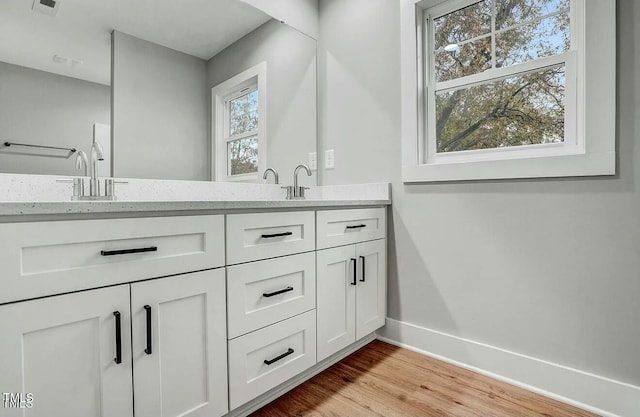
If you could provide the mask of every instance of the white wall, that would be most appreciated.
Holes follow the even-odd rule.
[[[107,86],[1,62],[0,63],[0,144],[10,141],[21,143],[66,147],[74,147],[89,153],[93,140],[93,125],[97,123],[110,124],[110,88]],[[67,175],[83,175],[75,169],[75,154],[68,159],[58,157],[67,153],[58,151],[42,151],[18,147],[6,148],[0,145],[0,173]]]
[[[308,153],[316,151],[317,142],[316,57],[316,42],[287,25],[272,19],[219,53],[208,62],[208,81],[209,89],[262,62],[267,62],[267,166],[275,168],[279,171],[281,184],[291,184],[293,170],[300,163],[308,163]],[[316,184],[316,173],[310,178],[300,173],[300,184]]]
[[[390,223],[389,294],[388,312],[390,317],[640,386],[640,214],[640,55],[640,4],[633,0],[619,0],[618,101],[618,176],[600,178],[466,182],[404,186],[400,177],[400,123],[399,6],[397,0],[321,0],[320,5],[320,33],[321,149],[335,149],[336,169],[324,172],[323,184],[334,184],[385,181],[393,182],[393,209]]]
[[[208,106],[209,94],[206,84],[206,61],[189,55],[118,32],[114,32],[113,51],[113,135],[114,177],[186,180],[209,180],[208,133],[209,121]]]

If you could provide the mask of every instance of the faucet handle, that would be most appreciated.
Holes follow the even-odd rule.
[[[294,195],[295,195],[293,186],[283,186],[280,188],[287,190],[287,192],[286,199],[289,200],[293,199]]]

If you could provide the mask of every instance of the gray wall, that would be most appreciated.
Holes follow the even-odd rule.
[[[93,123],[110,124],[110,86],[103,85],[0,62],[0,143],[10,141],[53,146],[72,147],[89,152],[93,140]],[[82,175],[75,168],[75,155],[68,159],[63,158],[37,155],[47,155],[60,156],[66,153],[57,151],[41,151],[22,148],[5,148],[0,145],[0,173],[68,175]]]
[[[116,31],[113,40],[113,133],[114,176],[140,178],[186,180],[209,180],[208,131],[209,122],[208,103],[209,92],[206,87],[206,61],[168,48],[145,41]]]
[[[262,11],[278,20],[282,21],[317,40],[319,36],[318,29],[318,0],[240,0]]]
[[[640,4],[633,0],[619,0],[618,55],[618,176],[601,178],[467,182],[442,184],[402,185],[400,174],[400,96],[399,9],[398,0],[321,0],[320,5],[320,36],[321,148],[335,149],[336,169],[325,172],[324,184],[388,181],[393,182],[393,210],[390,224],[389,295],[388,313],[390,317],[637,385],[640,381],[640,325],[640,164]]]
[[[280,172],[281,182],[289,184],[292,180],[291,175],[296,165],[308,162],[308,153],[316,151],[317,134],[316,127],[316,42],[287,25],[272,19],[215,56],[208,62],[208,90],[245,70],[265,61],[267,62],[267,166],[276,168]],[[301,174],[300,179],[301,184],[316,184],[315,174],[310,178]]]

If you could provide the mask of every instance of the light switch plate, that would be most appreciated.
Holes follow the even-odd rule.
[[[311,152],[310,154],[309,152],[309,157],[308,164],[310,169],[313,170],[317,170],[317,152]]]
[[[325,168],[328,169],[333,169],[335,166],[334,150],[332,149],[330,150],[325,151]]]

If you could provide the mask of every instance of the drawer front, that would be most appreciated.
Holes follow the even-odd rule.
[[[284,382],[316,364],[316,320],[315,309],[308,312],[230,341],[228,350],[229,358],[229,391],[230,409],[234,409]]]
[[[224,266],[224,216],[210,216],[163,217],[128,219],[88,220],[0,224],[0,262],[4,269],[0,279],[3,290],[0,294],[0,303],[5,302],[120,283]]]
[[[265,213],[251,214],[237,214],[227,215],[227,264],[229,265],[310,251],[315,250],[315,224],[313,211],[300,212]]]
[[[374,208],[369,209],[326,210],[317,212],[317,245],[318,249],[322,249],[378,239],[386,237],[386,208]]]
[[[233,266],[227,268],[228,307],[228,338],[232,339],[252,331],[275,323],[315,308],[316,293],[315,266],[315,253],[308,253]]]

